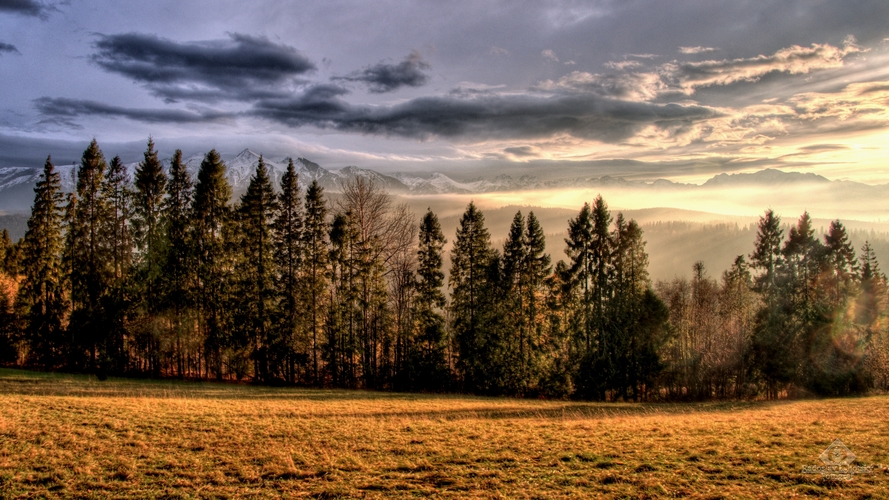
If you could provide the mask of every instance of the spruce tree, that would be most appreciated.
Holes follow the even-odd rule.
[[[143,161],[139,163],[135,173],[135,223],[137,244],[140,252],[140,280],[144,287],[144,305],[150,318],[156,314],[159,302],[158,297],[161,286],[161,276],[166,243],[164,227],[162,223],[163,203],[166,191],[167,177],[159,160],[153,140],[149,137]]]
[[[231,269],[227,265],[231,248],[226,247],[226,236],[231,216],[229,204],[231,188],[225,176],[226,166],[215,149],[207,153],[199,169],[191,211],[197,282],[197,305],[200,310],[204,345],[205,369],[219,380],[223,377],[224,351],[227,339],[227,302],[229,298]]]
[[[102,185],[102,195],[107,207],[107,214],[103,222],[105,226],[103,230],[106,240],[106,250],[109,256],[109,274],[107,288],[104,293],[102,310],[108,330],[102,348],[101,368],[103,372],[111,369],[122,373],[127,367],[126,320],[130,299],[128,291],[131,284],[130,275],[132,265],[133,239],[130,231],[132,214],[132,193],[129,186],[130,180],[126,169],[119,156],[112,160]]]
[[[527,332],[520,340],[520,355],[524,368],[525,390],[530,385],[537,385],[537,381],[542,375],[541,368],[546,340],[546,296],[548,289],[546,281],[552,272],[551,257],[545,251],[545,235],[541,226],[533,211],[528,213],[523,239],[525,261],[522,276],[522,288],[524,295],[522,302],[523,321]]]
[[[510,394],[520,394],[527,385],[527,365],[525,357],[528,339],[528,331],[523,303],[526,298],[525,289],[527,285],[527,251],[524,239],[525,234],[525,219],[519,210],[513,219],[503,248],[501,281],[503,303],[498,305],[506,316],[505,321],[509,326],[502,341],[502,345],[495,346],[490,343],[488,349],[497,351],[496,362],[502,365],[496,369],[502,373],[504,387]]]
[[[244,313],[242,327],[246,327],[248,338],[252,344],[252,356],[254,364],[254,374],[257,379],[266,381],[279,374],[277,359],[281,353],[275,352],[280,346],[272,324],[274,310],[276,264],[275,266],[272,226],[278,211],[278,201],[262,156],[260,156],[255,172],[241,201],[238,214],[240,223],[242,256],[241,267],[243,292],[239,302]]]
[[[303,246],[304,218],[304,208],[301,200],[297,174],[291,158],[288,163],[287,169],[281,180],[281,191],[278,197],[279,211],[274,223],[274,243],[277,256],[277,287],[279,295],[280,326],[285,359],[286,380],[291,383],[296,382],[296,343],[300,333],[301,305],[300,301],[304,255]]]
[[[594,260],[592,254],[594,241],[592,211],[589,204],[585,203],[577,216],[569,221],[568,236],[565,240],[567,246],[565,252],[569,258],[570,262],[566,270],[565,280],[568,286],[574,293],[569,305],[572,310],[574,317],[572,323],[577,328],[573,337],[580,341],[580,345],[584,352],[591,352],[593,348],[594,324],[594,317],[592,308],[594,284]]]
[[[408,354],[412,382],[409,386],[415,389],[441,390],[447,387],[448,377],[448,368],[446,356],[447,342],[444,317],[442,311],[447,301],[441,289],[444,283],[443,262],[443,248],[446,241],[436,214],[428,209],[420,224],[417,258],[418,262],[416,288],[416,296],[413,303],[414,315],[416,326],[416,335],[412,351]]]
[[[460,220],[451,257],[451,271],[448,285],[452,288],[451,305],[451,319],[458,355],[457,368],[462,377],[465,388],[471,391],[487,386],[490,381],[484,378],[487,360],[484,348],[486,341],[482,334],[483,328],[481,321],[485,312],[483,308],[485,301],[490,298],[483,295],[487,292],[494,292],[488,287],[495,257],[495,253],[491,245],[489,232],[484,225],[484,216],[471,201]]]
[[[854,248],[849,240],[845,227],[839,220],[831,221],[828,233],[824,237],[825,260],[828,267],[831,283],[830,300],[835,304],[839,304],[853,292],[853,288],[858,276],[858,263]]]
[[[183,376],[194,368],[187,365],[186,348],[192,328],[188,328],[186,312],[189,310],[194,298],[192,294],[194,285],[197,281],[191,225],[191,206],[193,201],[194,189],[191,177],[182,163],[182,150],[176,150],[171,160],[167,190],[167,196],[162,203],[162,218],[166,237],[165,254],[162,259],[162,295],[161,306],[169,311],[171,318],[170,326],[176,354],[174,362],[177,375]]]
[[[777,295],[778,277],[778,270],[782,263],[781,244],[783,237],[783,231],[781,227],[781,219],[770,208],[760,217],[754,251],[750,256],[751,267],[760,272],[754,281],[756,291],[764,296],[768,302],[773,302]]]
[[[109,239],[104,230],[107,226],[108,206],[102,190],[107,166],[104,156],[94,138],[83,154],[77,173],[76,197],[67,240],[71,246],[68,252],[70,257],[72,314],[69,326],[76,351],[72,360],[76,364],[92,369],[96,368],[100,349],[104,343],[108,329],[102,308],[102,298],[108,286],[111,270],[108,248]]]
[[[325,297],[328,279],[328,236],[327,207],[322,188],[314,179],[307,190],[305,201],[305,226],[303,234],[303,242],[306,282],[303,289],[306,299],[306,315],[309,320],[309,328],[311,339],[312,382],[316,384],[320,383],[318,356],[322,339]]]
[[[16,300],[24,310],[24,330],[29,356],[27,362],[50,368],[58,366],[64,362],[69,347],[63,327],[66,311],[65,292],[63,288],[63,267],[61,256],[63,248],[62,225],[63,215],[61,185],[60,177],[48,156],[41,175],[35,187],[35,198],[23,243],[22,267],[24,276]]]

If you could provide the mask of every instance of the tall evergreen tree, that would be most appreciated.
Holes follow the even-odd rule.
[[[102,196],[105,201],[107,208],[103,232],[107,241],[110,269],[107,288],[104,293],[102,308],[108,330],[102,352],[101,368],[103,372],[110,369],[121,373],[127,369],[126,320],[130,299],[127,289],[131,286],[130,274],[133,258],[133,240],[131,232],[132,198],[129,175],[119,156],[112,159],[102,185]]]
[[[322,339],[325,297],[328,280],[328,236],[327,207],[322,188],[314,179],[307,190],[305,201],[305,225],[303,235],[303,247],[305,254],[305,267],[306,281],[304,291],[306,298],[306,314],[309,319],[309,330],[311,334],[311,345],[312,381],[316,384],[320,383],[319,374],[319,350]]]
[[[281,354],[276,350],[281,346],[272,323],[275,308],[275,281],[276,269],[272,229],[273,222],[276,218],[279,205],[262,156],[260,156],[254,176],[252,176],[246,192],[241,199],[239,214],[243,260],[241,264],[243,295],[239,299],[243,314],[243,326],[247,328],[248,337],[252,344],[252,356],[254,364],[254,374],[260,380],[269,380],[279,374],[277,357]]]
[[[156,314],[159,302],[157,298],[159,293],[164,254],[166,249],[165,232],[162,222],[163,204],[168,179],[159,160],[153,140],[149,137],[143,161],[139,163],[135,173],[135,217],[134,221],[137,242],[140,253],[140,280],[144,285],[144,302],[148,314],[152,317]]]
[[[759,275],[755,279],[755,290],[771,301],[777,294],[778,270],[781,264],[781,244],[783,237],[783,231],[781,227],[781,219],[770,208],[759,220],[754,252],[750,255],[751,267],[759,271]]]
[[[592,212],[590,205],[585,203],[577,217],[569,220],[568,236],[565,240],[567,246],[564,252],[569,256],[570,263],[566,270],[567,274],[564,279],[569,288],[575,292],[570,304],[574,316],[571,322],[575,327],[576,333],[572,336],[580,342],[580,347],[585,352],[590,352],[593,347],[594,326],[592,304],[593,290],[595,286],[593,279],[594,273],[594,260],[592,254],[592,248],[594,242]]]
[[[284,359],[285,377],[288,382],[292,383],[296,381],[296,343],[303,329],[300,323],[302,302],[300,302],[304,256],[303,239],[305,217],[298,182],[298,175],[291,159],[288,163],[287,169],[281,180],[281,192],[278,197],[279,211],[274,223],[274,243],[277,256],[277,286],[280,296],[279,310]]]
[[[858,263],[854,248],[849,240],[845,227],[838,219],[831,222],[828,232],[824,237],[824,244],[825,258],[830,278],[830,299],[833,304],[840,304],[843,298],[851,295],[853,287],[858,277]]]
[[[451,257],[452,264],[449,285],[452,289],[451,304],[451,321],[458,352],[457,369],[463,379],[464,386],[469,390],[476,390],[487,385],[489,381],[484,379],[486,356],[484,348],[487,339],[483,338],[480,321],[484,314],[483,306],[486,299],[483,294],[492,291],[488,286],[490,282],[490,270],[496,254],[491,246],[489,231],[484,227],[484,216],[471,201],[460,220]]]
[[[103,344],[108,331],[101,302],[108,285],[110,272],[108,245],[108,235],[104,232],[108,210],[107,201],[103,195],[102,187],[107,167],[104,156],[94,138],[83,154],[77,173],[76,196],[68,238],[71,248],[67,251],[70,257],[72,313],[70,327],[76,350],[73,362],[91,369],[96,368],[100,348]]]
[[[411,382],[409,386],[415,389],[441,390],[447,387],[448,380],[447,349],[447,341],[444,316],[442,312],[446,304],[446,299],[441,289],[444,283],[443,262],[443,248],[446,241],[437,217],[429,208],[420,223],[417,257],[418,262],[416,288],[416,296],[413,303],[414,315],[416,326],[416,337],[407,356],[409,360]]]
[[[22,265],[24,277],[18,292],[17,302],[24,308],[25,338],[29,348],[28,362],[47,367],[55,367],[63,363],[69,347],[63,327],[67,308],[63,286],[63,265],[61,259],[63,246],[62,227],[63,213],[60,175],[56,171],[48,156],[44,168],[35,188],[35,197],[23,243]]]
[[[225,176],[226,166],[215,149],[207,153],[199,169],[191,212],[197,275],[197,304],[200,310],[205,352],[205,368],[217,378],[223,378],[223,352],[227,339],[227,302],[230,289],[230,269],[227,265],[230,249],[226,247],[226,232],[231,216],[229,204],[231,188]]]
[[[171,160],[167,190],[168,195],[162,202],[162,217],[166,238],[165,253],[161,261],[163,266],[161,275],[163,288],[161,306],[169,311],[171,335],[175,353],[174,362],[176,373],[180,377],[192,372],[199,367],[189,366],[187,359],[193,357],[187,348],[189,332],[194,330],[188,327],[187,312],[193,302],[193,287],[197,280],[197,273],[194,268],[195,256],[191,231],[191,209],[194,192],[194,186],[190,175],[182,163],[182,150],[176,150]]]

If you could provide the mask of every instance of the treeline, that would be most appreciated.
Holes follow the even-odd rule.
[[[779,219],[769,211],[762,219],[750,264],[741,256],[718,283],[697,263],[694,278],[652,285],[647,272],[648,258],[639,224],[611,214],[601,196],[568,222],[567,260],[554,263],[546,252],[544,232],[533,212],[516,214],[502,249],[494,248],[481,211],[470,202],[454,236],[446,294],[444,267],[446,237],[431,210],[419,218],[391,199],[372,179],[358,178],[344,183],[334,202],[315,181],[303,193],[292,163],[275,187],[261,157],[246,192],[234,203],[220,155],[210,150],[192,180],[178,150],[164,170],[151,139],[132,180],[119,157],[107,162],[94,140],[84,152],[77,174],[76,191],[66,195],[49,158],[39,181],[26,236],[14,245],[5,233],[0,241],[0,360],[7,365],[143,376],[240,380],[313,386],[415,391],[462,391],[481,394],[616,400],[776,397],[802,390],[823,394],[847,394],[887,388],[886,280],[867,244],[857,259],[841,223],[835,221],[823,243],[816,239],[806,213],[784,242]]]

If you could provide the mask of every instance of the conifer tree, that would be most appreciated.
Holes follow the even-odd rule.
[[[132,213],[132,193],[129,186],[130,180],[126,169],[119,156],[112,159],[102,185],[102,196],[105,201],[107,209],[103,232],[109,257],[109,275],[102,308],[108,330],[102,350],[103,354],[102,367],[103,372],[112,369],[121,373],[127,368],[126,323],[126,316],[129,306],[128,288],[130,287],[130,273],[132,265],[133,240],[130,228]]]
[[[316,384],[320,383],[318,356],[322,339],[325,297],[328,280],[328,235],[327,208],[326,201],[323,195],[323,189],[314,179],[307,191],[305,201],[305,226],[303,234],[303,241],[306,281],[304,291],[306,298],[306,315],[309,320],[309,329],[311,337],[312,382]]]
[[[162,217],[164,196],[166,192],[167,176],[159,160],[153,140],[149,137],[143,161],[139,163],[135,173],[135,222],[137,244],[140,252],[140,280],[144,285],[144,303],[150,318],[156,314],[159,301],[157,299],[161,285],[161,275],[166,244]]]
[[[858,276],[858,264],[854,248],[849,240],[845,227],[839,220],[831,221],[828,233],[824,237],[824,249],[826,262],[829,267],[829,273],[832,279],[830,295],[831,302],[836,305],[840,304],[844,298],[851,295],[853,286]]]
[[[764,296],[771,303],[777,294],[778,270],[782,263],[781,244],[783,237],[783,231],[781,227],[781,219],[770,208],[759,220],[754,252],[750,255],[751,267],[759,271],[759,275],[754,280],[756,291]]]
[[[484,216],[471,201],[460,220],[451,257],[452,264],[449,285],[452,289],[451,304],[451,321],[458,354],[457,369],[463,378],[464,387],[471,391],[486,386],[489,381],[484,379],[486,356],[484,349],[487,339],[483,338],[481,320],[485,312],[483,308],[486,292],[494,292],[489,287],[492,264],[496,255],[491,245],[489,232],[484,225]]]
[[[161,275],[163,290],[162,306],[170,312],[171,318],[170,325],[172,338],[176,353],[175,366],[177,375],[182,376],[194,369],[187,365],[186,355],[187,333],[194,330],[187,327],[188,310],[193,301],[193,286],[197,279],[191,231],[191,208],[194,192],[194,186],[190,175],[182,163],[182,150],[176,150],[171,160],[167,190],[167,196],[162,203],[162,218],[166,238],[165,253],[161,261],[163,266]]]
[[[593,280],[594,272],[594,260],[592,254],[592,248],[594,243],[592,213],[590,205],[586,202],[577,216],[569,221],[568,236],[565,240],[567,246],[564,252],[569,256],[570,262],[565,280],[570,289],[579,292],[572,298],[570,306],[573,310],[575,317],[572,322],[577,328],[575,339],[579,340],[584,352],[590,352],[593,347],[594,324],[592,306],[592,295],[595,285]]]
[[[326,299],[327,311],[325,319],[326,338],[323,343],[326,370],[335,386],[344,387],[357,387],[356,355],[360,352],[357,327],[358,306],[358,294],[355,285],[357,268],[356,263],[358,251],[358,230],[348,213],[339,213],[334,215],[329,234],[330,240],[329,253],[325,254],[327,258],[330,285]]]
[[[525,262],[523,268],[522,279],[524,296],[522,301],[523,321],[527,331],[520,342],[520,356],[524,365],[525,389],[531,384],[537,385],[537,380],[542,374],[541,370],[543,350],[545,346],[546,310],[547,278],[552,274],[551,258],[545,251],[545,235],[541,226],[533,211],[528,214],[523,238]]]
[[[448,369],[446,356],[447,342],[445,326],[445,319],[442,314],[446,301],[442,288],[444,283],[443,262],[443,248],[446,241],[437,217],[430,208],[423,217],[420,225],[417,258],[418,262],[416,288],[416,296],[413,303],[414,315],[416,326],[416,338],[411,351],[408,355],[412,382],[409,386],[415,389],[442,390],[447,387],[448,377]]]
[[[286,380],[291,383],[296,382],[296,341],[301,332],[300,318],[302,318],[300,301],[304,255],[303,245],[304,221],[304,208],[302,204],[297,175],[292,159],[288,163],[287,169],[281,180],[281,192],[278,197],[279,211],[274,223],[274,244],[277,255],[277,287],[280,297],[279,304],[283,351],[286,371]]]
[[[29,354],[28,362],[51,368],[64,363],[68,348],[63,327],[67,307],[63,285],[63,267],[61,256],[63,246],[62,227],[63,209],[60,177],[48,156],[44,168],[35,188],[35,198],[23,243],[22,267],[24,276],[16,300],[24,310],[24,332]]]
[[[197,304],[201,313],[206,369],[219,379],[223,377],[223,349],[226,344],[227,301],[230,290],[230,269],[226,264],[231,249],[226,247],[226,232],[231,218],[229,203],[231,188],[225,176],[226,165],[214,149],[207,153],[199,169],[191,211],[196,265],[197,287]]]
[[[278,374],[277,360],[279,343],[272,324],[272,318],[274,311],[276,264],[275,266],[272,226],[278,211],[278,201],[262,156],[260,156],[255,173],[252,177],[239,207],[239,216],[243,257],[241,264],[243,294],[239,299],[243,313],[243,326],[247,329],[248,337],[252,344],[252,356],[254,363],[254,373],[258,380],[269,380]]]
[[[76,351],[72,362],[92,369],[96,368],[100,349],[103,344],[108,330],[101,302],[109,282],[110,272],[110,261],[108,249],[108,236],[104,230],[107,226],[108,207],[102,189],[107,167],[104,156],[94,138],[83,154],[77,173],[76,197],[67,240],[71,246],[68,253],[70,259],[72,312],[70,328]],[[81,359],[84,354],[88,359]]]
[[[504,389],[513,394],[521,393],[527,385],[528,379],[526,358],[529,333],[523,303],[526,298],[527,276],[527,249],[525,243],[525,219],[519,210],[513,218],[503,249],[502,268],[499,278],[501,282],[503,303],[495,305],[502,309],[505,316],[504,320],[510,327],[504,331],[505,336],[501,339],[502,345],[494,346],[490,337],[488,351],[497,351],[497,356],[492,360],[503,366],[495,367],[502,375]]]

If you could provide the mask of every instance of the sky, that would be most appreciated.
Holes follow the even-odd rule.
[[[889,2],[845,0],[617,1],[414,1],[202,1],[0,0],[0,166],[40,166],[48,153],[59,163],[74,162],[93,137],[107,153],[135,162],[151,135],[163,156],[178,148],[189,154],[215,148],[226,154],[248,148],[274,158],[305,157],[330,169],[353,165],[385,172],[444,172],[459,178],[493,177],[502,173],[553,178],[609,175],[644,180],[661,178],[698,183],[718,173],[778,168],[873,184],[889,184],[889,168],[885,164],[889,140]]]

